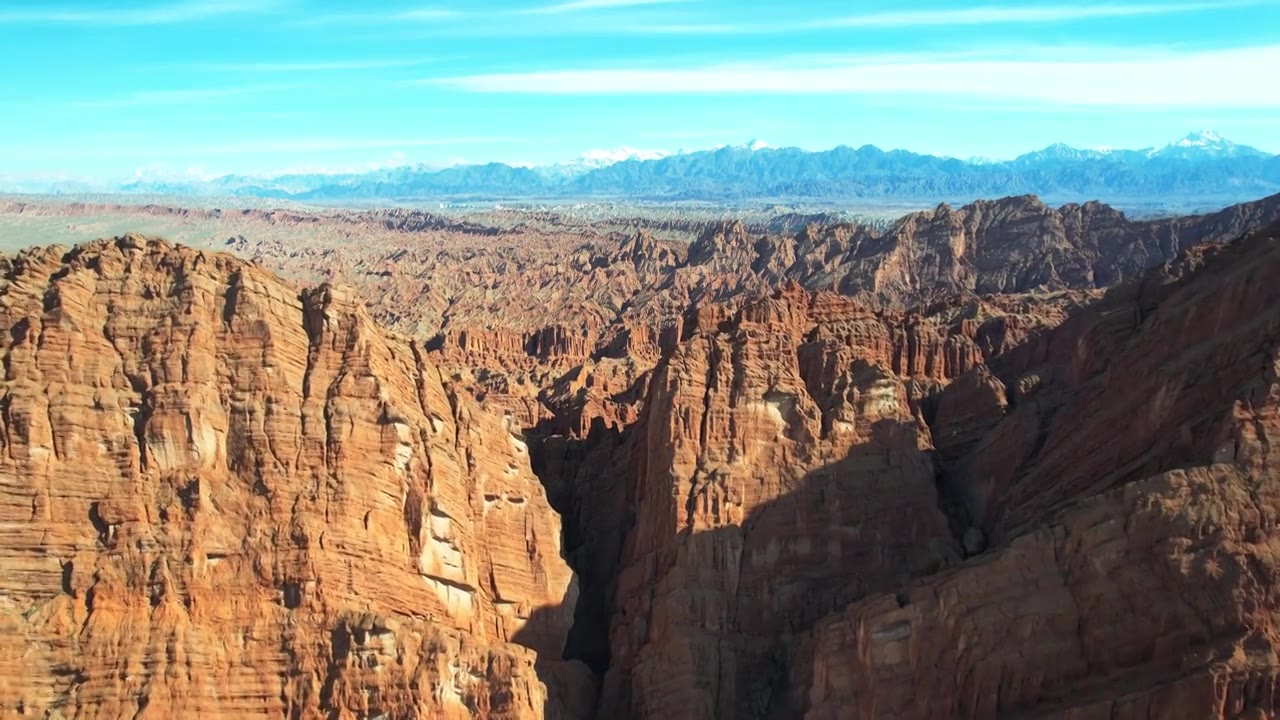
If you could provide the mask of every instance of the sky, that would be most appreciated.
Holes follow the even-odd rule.
[[[866,144],[960,157],[1008,158],[1058,141],[1081,147],[1148,148],[1208,127],[1237,142],[1280,153],[1280,0],[786,0],[440,0],[383,2],[336,0],[0,0],[0,179],[171,177],[351,171],[398,165],[494,161],[546,165],[600,149],[691,150],[752,141],[817,150]]]

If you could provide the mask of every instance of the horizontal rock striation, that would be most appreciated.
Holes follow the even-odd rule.
[[[1052,209],[1028,197],[914,214],[890,229],[809,226],[787,239],[734,223],[712,223],[687,247],[639,233],[520,247],[505,232],[462,246],[298,250],[297,266],[357,281],[367,299],[332,284],[298,291],[254,264],[133,236],[0,258],[0,706],[14,715],[581,718],[1268,718],[1277,716],[1280,480],[1272,448],[1280,417],[1280,225],[1252,232],[1280,212],[1275,198],[1209,216],[1135,223],[1097,203]],[[371,315],[418,334],[416,341],[378,329]]]
[[[7,258],[0,298],[0,337],[5,373],[0,393],[0,620],[4,628],[0,696],[5,712],[41,716],[538,717],[554,705],[534,669],[538,657],[560,659],[577,586],[561,555],[560,524],[530,466],[520,431],[450,390],[419,347],[378,330],[355,295],[327,286],[299,293],[243,261],[129,236],[75,248],[47,248]]]
[[[1280,233],[1273,230],[1223,246],[1202,246],[1095,301],[1065,296],[1037,321],[1025,319],[1015,298],[903,316],[872,312],[846,299],[791,290],[744,308],[731,321],[688,338],[657,370],[628,447],[627,529],[616,574],[602,715],[644,718],[1049,717],[1271,717],[1278,711],[1275,618],[1280,609],[1275,573],[1280,492],[1270,439],[1280,431],[1280,292],[1271,280],[1280,269]]]

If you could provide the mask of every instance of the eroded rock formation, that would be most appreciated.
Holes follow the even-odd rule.
[[[539,718],[558,705],[534,670],[537,654],[559,661],[574,604],[576,584],[561,556],[560,525],[530,467],[519,427],[482,411],[447,387],[419,347],[377,329],[356,297],[327,286],[298,294],[265,272],[227,255],[201,253],[133,236],[75,248],[46,248],[7,259],[0,309],[5,377],[0,389],[0,644],[0,705],[6,716],[182,717],[215,716]]]
[[[630,367],[605,366],[609,378],[644,376],[689,328],[692,312],[726,318],[738,307],[792,281],[811,292],[832,291],[855,298],[868,307],[907,310],[979,295],[1101,290],[1134,279],[1197,243],[1227,243],[1247,230],[1280,220],[1280,196],[1234,206],[1210,215],[1136,221],[1099,202],[1051,208],[1033,196],[1021,196],[912,213],[886,229],[851,224],[807,225],[788,235],[734,221],[709,223],[689,245],[657,238],[644,229],[625,235],[520,226],[485,236],[469,226],[427,222],[387,224],[400,232],[331,242],[235,239],[228,248],[288,275],[350,282],[366,298],[378,319],[403,332],[434,339],[431,346],[436,363],[478,395],[508,396],[512,408],[541,419],[556,413],[537,398],[567,373],[592,372],[601,358],[625,361]],[[605,405],[610,397],[591,391],[581,402]]]
[[[977,322],[942,315],[909,323],[855,309],[845,300],[786,293],[744,309],[729,325],[684,342],[656,373],[630,452],[636,463],[627,491],[635,512],[618,567],[603,713],[641,718],[1052,717],[1272,717],[1279,710],[1277,640],[1280,477],[1270,446],[1280,427],[1280,294],[1280,228],[1225,247],[1204,246],[1138,281],[1006,341],[988,342],[994,330],[1020,325],[1006,316]]]
[[[135,237],[5,257],[0,300],[0,431],[0,708],[33,715],[580,718],[1264,718],[1277,716],[1280,478],[1271,450],[1280,416],[1280,226],[1227,240],[1275,211],[1275,200],[1205,218],[1134,224],[1098,205],[1051,209],[1021,198],[915,215],[890,231],[810,227],[788,241],[723,222],[685,248],[640,233],[556,255],[537,248],[406,250],[370,275],[376,316],[458,318],[458,326],[410,339],[377,328],[358,295],[327,285],[299,292],[254,264]],[[582,284],[558,285],[544,258]],[[382,281],[409,273],[437,286]]]

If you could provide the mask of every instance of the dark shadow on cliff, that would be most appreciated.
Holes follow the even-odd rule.
[[[1043,518],[1081,500],[1169,470],[1210,464],[1235,457],[1234,406],[1257,391],[1270,365],[1278,331],[1274,311],[1280,296],[1266,279],[1280,263],[1278,224],[1224,244],[1200,245],[1181,252],[1176,259],[1071,310],[1062,322],[987,360],[989,374],[1002,381],[1007,406],[976,412],[973,400],[982,400],[959,378],[940,393],[938,405],[966,406],[956,416],[967,422],[957,440],[937,426],[932,416],[942,492],[992,543],[1003,543],[1038,526]]]
[[[961,552],[939,507],[930,455],[918,448],[915,424],[880,420],[841,458],[805,474],[780,496],[756,508],[737,524],[704,531],[679,530],[652,558],[628,556],[624,542],[643,506],[631,507],[628,497],[642,497],[630,458],[629,433],[593,433],[585,439],[545,438],[534,453],[535,468],[564,517],[566,555],[580,574],[581,591],[563,660],[581,660],[593,670],[600,697],[588,715],[572,714],[586,695],[580,685],[589,678],[567,672],[562,659],[542,658],[537,670],[553,694],[546,718],[627,718],[632,705],[626,668],[610,667],[610,621],[631,611],[617,605],[617,574],[631,564],[653,561],[658,576],[687,573],[708,557],[727,559],[713,570],[714,582],[692,588],[725,609],[718,630],[696,625],[676,628],[663,642],[710,643],[721,667],[716,678],[704,678],[714,690],[718,717],[773,719],[793,716],[791,648],[819,619],[871,593],[889,592],[960,560]],[[716,482],[695,486],[690,504],[715,503]],[[596,483],[587,487],[564,481],[565,473],[581,482]],[[561,608],[542,608],[538,613],[559,614]],[[693,672],[673,665],[672,673]]]
[[[537,673],[548,689],[549,699],[544,717],[553,720],[574,720],[595,717],[601,682],[610,658],[608,626],[617,566],[625,534],[630,525],[626,500],[630,465],[625,454],[628,431],[606,426],[600,418],[594,420],[586,437],[580,438],[559,434],[546,427],[534,428],[524,434],[530,449],[532,469],[544,485],[551,505],[561,515],[563,556],[576,574],[578,588],[577,601],[572,609],[573,621],[559,656],[543,653],[538,659]],[[530,645],[540,628],[570,609],[559,607],[536,608],[529,621],[529,632],[519,632],[513,640],[518,644]]]
[[[533,470],[543,483],[552,507],[561,515],[564,556],[577,575],[579,591],[573,626],[566,643],[564,658],[583,661],[597,673],[603,673],[609,661],[607,604],[625,533],[630,524],[627,514],[626,494],[629,481],[625,431],[607,426],[597,417],[586,438],[528,435]]]
[[[945,441],[935,436],[936,452],[920,449],[916,424],[882,420],[860,430],[864,438],[841,457],[807,474],[741,519],[729,510],[740,499],[745,476],[727,466],[701,467],[688,497],[674,500],[689,511],[668,522],[670,487],[644,487],[648,459],[636,452],[651,416],[599,446],[571,444],[535,459],[535,468],[566,515],[566,532],[578,533],[565,546],[597,589],[574,608],[578,619],[565,653],[587,659],[605,677],[593,717],[623,718],[643,703],[698,702],[714,717],[771,720],[798,716],[813,672],[794,650],[820,619],[868,596],[894,597],[906,607],[908,584],[963,561],[956,530],[971,523],[984,530],[997,550],[1069,505],[1168,468],[1207,464],[1231,448],[1189,424],[1188,441],[1164,442],[1153,451],[1148,438],[1173,436],[1161,427],[1208,413],[1206,423],[1227,416],[1234,401],[1257,380],[1258,364],[1247,352],[1238,362],[1242,375],[1223,388],[1205,381],[1204,359],[1190,366],[1182,360],[1186,351],[1234,347],[1225,331],[1244,322],[1231,315],[1205,326],[1190,323],[1227,290],[1244,288],[1255,311],[1240,313],[1250,323],[1275,304],[1272,285],[1258,281],[1259,258],[1234,257],[1273,250],[1240,244],[1195,252],[1074,310],[1061,326],[1028,336],[986,358],[1001,387],[989,397],[996,410]],[[1077,423],[1049,424],[1064,409],[1075,417],[1093,417],[1116,402],[1116,394],[1131,395],[1124,418],[1151,415],[1161,422],[1144,427],[1103,423],[1086,437]],[[641,645],[656,650],[640,678],[642,691],[651,692],[659,675],[666,698],[633,697],[628,654]],[[649,541],[653,552],[636,553],[630,529],[715,524],[722,526],[706,531],[678,530]],[[1194,391],[1208,399],[1183,403],[1170,421],[1172,393]],[[1137,368],[1132,382],[1107,384],[1115,366]],[[933,395],[921,413],[939,435]],[[552,457],[572,458],[573,472],[554,472]],[[617,592],[617,578],[630,567],[629,591]],[[540,668],[549,686],[557,679],[554,667]],[[599,491],[613,503],[583,503]],[[1113,455],[1094,458],[1091,449],[1106,446]],[[1053,432],[1065,450],[1050,454]],[[1267,330],[1265,349],[1274,349],[1274,330]],[[587,529],[606,526],[605,536],[592,536]],[[992,456],[984,465],[970,462],[986,452]],[[1038,699],[1028,696],[1020,707],[1030,709]],[[1005,515],[983,512],[990,505]]]

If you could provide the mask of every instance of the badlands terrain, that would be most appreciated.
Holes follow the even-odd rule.
[[[0,200],[0,354],[0,717],[575,718],[1267,718],[1280,714],[1280,473],[1270,451],[1280,423],[1280,195],[1198,216],[1134,220],[1101,203],[1052,207],[1029,195],[919,211],[875,227],[821,214],[726,220],[492,212],[466,217],[409,210],[210,209]]]

